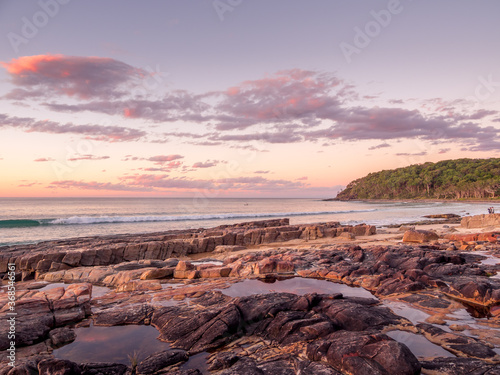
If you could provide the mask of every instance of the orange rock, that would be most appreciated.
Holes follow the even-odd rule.
[[[157,280],[134,280],[121,285],[116,289],[116,292],[123,292],[138,291],[161,290],[162,288],[160,282]]]
[[[265,258],[256,264],[255,270],[255,274],[262,274],[271,273],[275,272],[276,268],[276,263],[273,259],[267,258]]]
[[[192,270],[196,267],[189,262],[185,261],[179,261],[175,269],[177,271],[181,271]]]
[[[339,238],[343,238],[349,240],[354,240],[355,238],[355,234],[350,232],[342,232],[339,236]]]
[[[228,277],[231,271],[231,267],[212,267],[214,268],[203,269],[205,270],[200,270],[199,273],[200,278],[213,278],[224,277]]]
[[[193,270],[175,270],[173,275],[175,279],[192,279],[199,278],[199,272],[201,271]]]
[[[439,237],[435,232],[423,230],[409,230],[404,233],[403,240],[403,242],[409,242],[422,243],[431,241],[439,239]]]
[[[173,275],[174,269],[172,268],[158,268],[160,269],[156,269],[145,271],[142,275],[141,273],[140,279],[142,280],[161,279],[165,278],[170,277]]]
[[[278,273],[286,273],[293,272],[294,270],[294,265],[292,262],[288,261],[278,261],[276,265],[276,269]]]

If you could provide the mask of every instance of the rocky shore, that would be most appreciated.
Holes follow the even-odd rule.
[[[290,226],[287,219],[252,222],[214,228],[139,235],[86,238],[0,248],[0,276],[7,280],[10,265],[14,265],[16,282],[15,367],[9,366],[9,325],[0,325],[0,374],[389,374],[500,374],[500,231],[496,224],[498,214],[484,218],[463,218],[460,225],[437,223],[423,226],[377,229],[370,225],[343,226],[336,222]],[[0,320],[7,323],[9,311],[7,288],[3,288],[0,298]],[[106,360],[96,360],[81,348],[90,342]],[[128,335],[127,328],[137,329]],[[127,346],[115,349],[120,342]]]

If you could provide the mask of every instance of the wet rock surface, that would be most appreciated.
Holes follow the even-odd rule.
[[[337,224],[292,226],[281,220],[274,220],[179,233],[147,235],[132,241],[127,236],[102,239],[83,239],[71,244],[53,242],[50,249],[18,248],[9,250],[16,264],[35,277],[36,281],[19,281],[17,285],[16,368],[8,366],[5,324],[1,326],[0,374],[294,374],[497,374],[500,366],[500,287],[497,232],[484,232],[463,237],[450,235],[429,238],[427,242],[412,242],[390,245],[359,246],[341,233],[363,236],[373,234],[374,230],[368,226],[343,227]],[[75,328],[91,322],[96,326],[151,325],[158,330],[158,339],[169,343],[169,350],[160,350],[135,363],[131,356],[130,363],[85,363],[85,353],[78,363],[55,357],[52,351],[75,340]],[[446,358],[421,357],[411,352],[412,343],[392,339],[387,332],[402,331],[418,335],[450,353]],[[223,249],[207,259],[190,260],[174,251],[164,253],[157,241],[183,249],[186,244],[206,242],[204,249]],[[246,279],[267,281],[269,293],[226,296],[225,290]],[[307,289],[299,282],[305,277],[331,282],[332,291],[327,293]],[[276,240],[301,240],[301,248],[247,249]],[[335,292],[336,282],[371,292],[372,298],[363,298]],[[273,292],[273,281],[294,277],[296,287],[284,292]],[[7,319],[7,295],[0,295],[0,319]],[[332,237],[342,240],[347,244],[321,243],[307,245],[310,241]]]
[[[104,266],[133,261],[172,258],[206,252],[212,252],[220,246],[239,247],[243,247],[267,243],[293,240],[298,239],[313,240],[318,238],[339,236],[346,231],[356,236],[373,235],[377,228],[368,225],[342,226],[337,222],[322,223],[313,225],[289,225],[289,219],[276,219],[221,226],[215,228],[166,232],[162,233],[123,235],[104,237],[79,238],[59,241],[49,241],[33,245],[22,245],[6,247],[0,247],[0,273],[6,273],[8,263],[14,263],[19,276],[28,279],[49,272],[54,273],[78,267]],[[86,277],[102,278],[106,277],[107,268],[102,268]],[[79,274],[71,273],[73,279],[82,279]]]

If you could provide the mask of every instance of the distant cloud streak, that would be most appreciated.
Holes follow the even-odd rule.
[[[83,125],[78,125],[70,123],[62,124],[54,121],[44,120],[38,120],[31,118],[12,117],[5,114],[0,114],[0,128],[5,127],[17,128],[25,132],[36,132],[56,134],[70,134],[83,135],[87,139],[110,142],[135,141],[145,136],[147,132],[131,128],[116,126],[95,125],[91,124]]]

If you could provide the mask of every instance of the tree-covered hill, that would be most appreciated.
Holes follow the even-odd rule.
[[[337,195],[337,200],[364,199],[422,199],[426,198],[441,199],[468,199],[493,198],[500,199],[500,158],[492,158],[488,159],[467,159],[447,160],[434,163],[429,162],[424,164],[412,165],[407,167],[371,173],[364,177],[350,182],[344,190]]]

